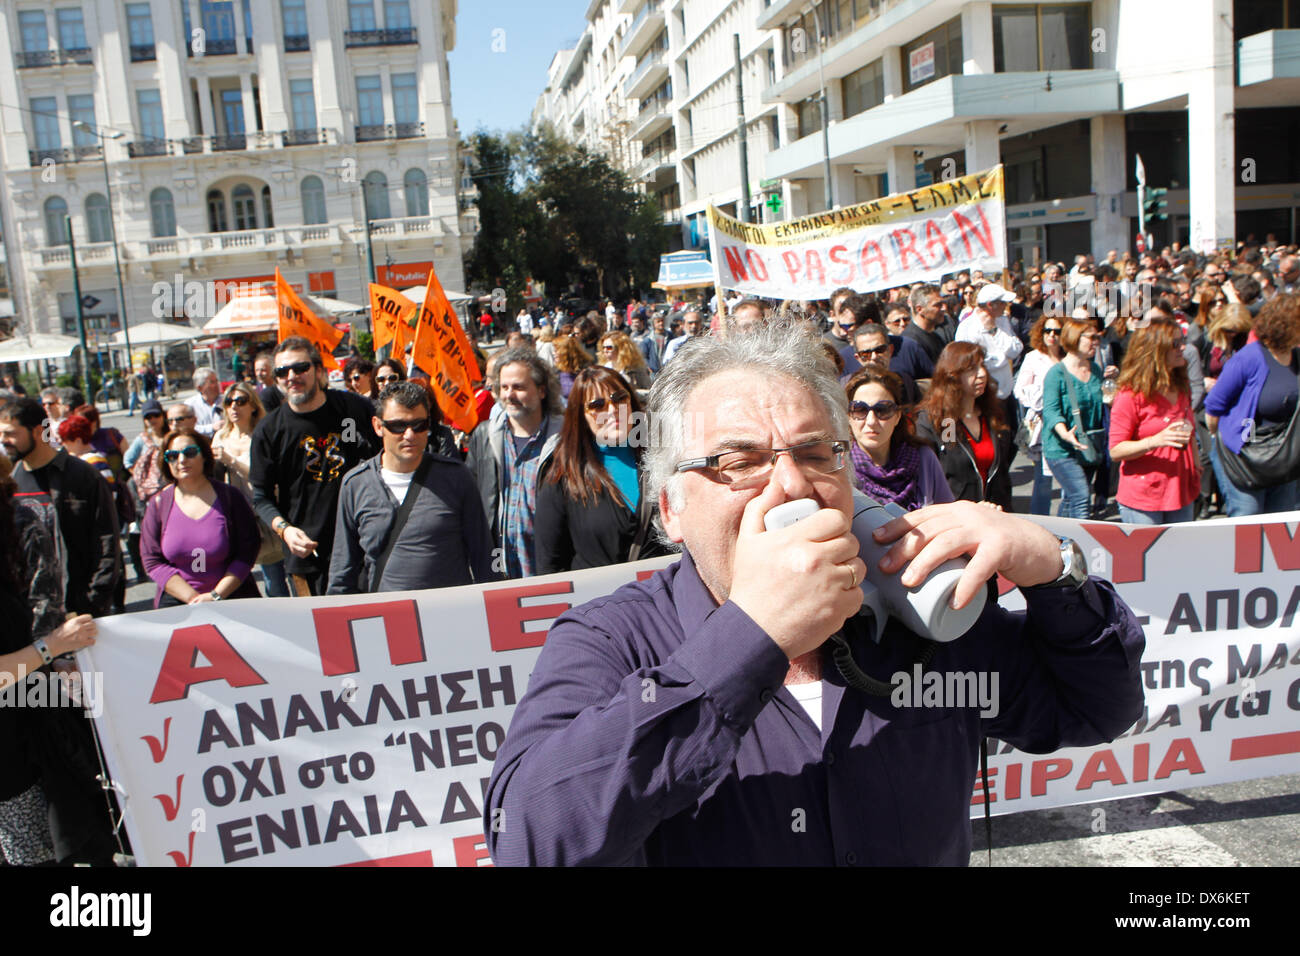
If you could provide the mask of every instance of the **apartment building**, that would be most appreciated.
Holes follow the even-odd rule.
[[[315,295],[365,303],[368,280],[367,223],[378,281],[401,287],[423,282],[432,264],[447,288],[463,288],[461,229],[457,198],[462,176],[451,109],[446,52],[454,47],[456,0],[91,0],[55,5],[34,0],[13,0],[0,11],[0,212],[13,293],[20,320],[36,332],[74,332],[76,307],[64,219],[71,217],[82,295],[92,339],[122,326],[114,257],[115,238],[131,324],[156,317],[155,282],[196,281],[218,284],[262,281],[279,267],[290,282]],[[210,316],[187,316],[197,326]]]
[[[832,204],[845,205],[1003,162],[1006,169],[1009,254],[1025,261],[1132,247],[1137,230],[1136,156],[1142,157],[1149,187],[1167,188],[1168,218],[1149,225],[1158,244],[1178,240],[1204,252],[1250,236],[1297,240],[1300,164],[1293,146],[1300,130],[1300,4],[1278,0],[1184,0],[1176,5],[1139,0],[1043,3],[931,0],[770,0],[757,23],[777,36],[777,77],[761,96],[782,111],[782,144],[766,157],[765,177],[779,181],[791,216],[825,209],[826,157],[829,153]],[[820,102],[825,89],[830,121],[823,137]]]

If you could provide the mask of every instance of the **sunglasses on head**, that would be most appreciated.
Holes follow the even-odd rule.
[[[250,400],[246,395],[240,394],[234,394],[226,397],[223,403],[225,407],[249,405]]]
[[[874,404],[870,404],[858,401],[851,402],[849,406],[849,418],[865,420],[868,413],[874,413],[878,420],[887,420],[893,417],[899,410],[898,404],[892,401],[886,400]]]
[[[189,459],[197,457],[201,454],[201,449],[196,445],[190,445],[180,449],[174,449],[168,450],[163,453],[164,460],[169,463],[173,463],[177,461],[182,457]]]
[[[274,374],[277,379],[287,378],[290,373],[297,374],[304,374],[313,367],[313,363],[309,361],[300,361],[274,368]]]
[[[401,436],[409,429],[420,435],[430,429],[430,422],[428,418],[414,420],[382,420],[381,423],[384,429],[394,435]]]
[[[598,412],[606,408],[607,405],[618,405],[629,400],[629,396],[627,392],[623,391],[618,391],[609,396],[597,396],[587,401],[585,406],[587,410]]]

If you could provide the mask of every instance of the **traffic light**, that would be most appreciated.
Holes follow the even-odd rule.
[[[1144,206],[1145,218],[1147,222],[1166,220],[1168,203],[1166,188],[1148,188],[1145,193]]]

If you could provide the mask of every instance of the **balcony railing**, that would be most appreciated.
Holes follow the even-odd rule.
[[[163,139],[146,139],[137,141],[131,141],[127,143],[128,156],[134,158],[170,155],[170,141]]]
[[[124,242],[123,257],[143,260],[154,257],[185,258],[271,250],[300,249],[307,245],[337,245],[355,225],[350,220],[310,225],[230,231],[154,238]],[[439,233],[436,221],[427,217],[412,219],[384,220],[378,222],[390,227],[386,235],[411,233],[426,236]],[[112,265],[113,242],[77,244],[77,262],[93,265]],[[59,245],[36,250],[34,262],[35,268],[64,267],[71,261],[68,245]]]
[[[207,38],[201,55],[233,55],[239,50],[236,38],[232,37],[222,37],[220,38]],[[192,57],[197,55],[192,40],[187,40],[186,45],[188,55]],[[245,37],[245,53],[252,53],[253,41],[251,37]]]
[[[283,39],[286,52],[295,52],[308,51],[310,48],[309,35],[285,35]]]
[[[213,136],[196,136],[178,139],[151,139],[134,141],[127,144],[128,153],[132,158],[141,157],[191,155],[232,151],[274,149],[302,145],[325,144],[336,144],[341,140],[336,129],[309,129],[303,130],[261,131]]]
[[[93,61],[92,50],[88,48],[67,49],[36,51],[19,51],[15,53],[16,64],[18,68],[29,68],[68,64],[90,65]]]
[[[99,145],[79,146],[71,148],[56,148],[29,150],[29,162],[32,167],[42,166],[46,160],[52,160],[57,163],[73,163],[91,159],[98,159],[102,154],[102,149]]]
[[[246,150],[248,143],[248,138],[246,134],[241,133],[208,137],[212,152]]]
[[[402,123],[383,125],[363,125],[355,127],[355,138],[357,142],[378,141],[392,139],[418,138],[423,135],[424,125],[421,121],[414,123]]]
[[[326,130],[314,129],[296,129],[284,131],[281,135],[284,147],[318,144],[324,142]]]
[[[130,47],[130,58],[132,62],[152,61],[156,60],[156,48],[154,44],[132,44]]]
[[[403,28],[381,29],[357,31],[349,30],[344,32],[345,47],[357,47],[413,44],[417,42],[417,31],[413,26]]]
[[[381,236],[396,238],[411,235],[424,237],[442,234],[441,222],[431,216],[379,219],[370,220],[371,234],[372,238]]]

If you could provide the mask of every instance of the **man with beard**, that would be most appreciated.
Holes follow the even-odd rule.
[[[559,384],[554,372],[530,349],[513,349],[503,352],[497,364],[497,400],[505,416],[481,424],[471,433],[467,464],[475,476],[494,547],[501,547],[506,575],[514,579],[534,574],[534,519],[539,471],[558,445],[563,419],[559,402]]]
[[[339,488],[344,474],[381,450],[372,426],[373,406],[367,399],[353,393],[325,388],[321,352],[305,338],[294,336],[282,341],[275,352],[274,377],[285,385],[285,402],[259,422],[252,439],[250,476],[255,512],[285,542],[285,571],[291,578],[291,593],[301,596],[324,594],[327,586]]]

